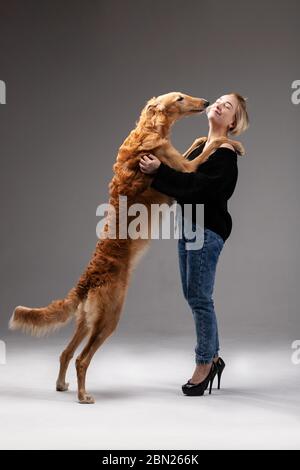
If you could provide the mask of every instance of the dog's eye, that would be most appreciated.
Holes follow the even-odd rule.
[[[181,101],[185,98],[182,96],[181,96],[177,99],[177,101]]]

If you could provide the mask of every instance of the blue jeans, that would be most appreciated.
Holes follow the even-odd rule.
[[[197,342],[195,349],[195,360],[196,364],[206,364],[212,362],[212,359],[218,355],[219,347],[219,342],[217,320],[214,308],[214,303],[212,298],[218,258],[225,242],[220,235],[204,226],[204,240],[201,248],[194,250],[186,249],[185,244],[187,240],[190,243],[194,240],[186,238],[184,232],[178,242],[179,264],[183,293],[192,311],[195,323]],[[194,232],[200,228],[193,223],[192,227]],[[201,228],[202,232],[202,240],[203,238],[203,228]]]

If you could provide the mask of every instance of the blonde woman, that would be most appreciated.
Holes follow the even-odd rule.
[[[199,166],[197,172],[187,173],[177,171],[162,163],[152,154],[141,157],[139,166],[142,172],[155,176],[150,186],[155,189],[176,199],[182,208],[182,222],[184,226],[184,204],[193,204],[192,227],[195,234],[199,230],[195,218],[195,204],[204,204],[204,241],[200,250],[186,250],[186,241],[193,242],[184,235],[178,241],[179,264],[183,293],[192,311],[195,324],[197,343],[195,349],[195,358],[196,366],[190,380],[182,386],[183,394],[192,396],[203,395],[210,382],[209,394],[215,377],[218,373],[218,389],[225,363],[219,355],[219,342],[217,320],[214,308],[213,293],[217,263],[222,249],[232,230],[232,220],[227,208],[227,202],[234,192],[238,177],[237,154],[234,148],[227,143],[222,145],[213,152],[206,161]],[[208,135],[206,141],[192,151],[188,157],[190,161],[203,152],[214,138],[222,137],[237,136],[247,129],[249,122],[245,99],[239,93],[230,93],[221,96],[206,109],[209,126]]]

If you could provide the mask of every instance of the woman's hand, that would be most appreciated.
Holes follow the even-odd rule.
[[[145,173],[150,175],[155,173],[159,167],[161,163],[159,159],[155,156],[153,154],[149,154],[141,157],[140,160],[139,165],[141,172]]]

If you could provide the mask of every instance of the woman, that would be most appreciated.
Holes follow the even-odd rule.
[[[204,204],[204,239],[203,246],[198,250],[186,250],[186,239],[185,234],[178,242],[179,263],[182,286],[184,295],[193,313],[195,323],[197,342],[195,349],[195,357],[196,367],[190,380],[182,386],[183,393],[187,395],[203,395],[210,381],[210,394],[214,377],[218,373],[218,388],[220,388],[220,378],[225,365],[224,361],[218,356],[219,344],[217,321],[212,297],[217,263],[221,251],[225,242],[231,233],[232,225],[231,217],[227,209],[227,201],[232,195],[236,185],[238,173],[237,160],[237,154],[234,148],[227,143],[222,145],[213,152],[206,161],[199,166],[197,172],[191,173],[184,173],[177,171],[162,163],[152,154],[141,157],[139,165],[141,171],[154,176],[151,186],[155,189],[170,196],[174,197],[182,207],[185,203],[193,204],[192,226],[194,233],[198,228],[195,218],[195,204]],[[206,109],[207,116],[209,123],[209,130],[207,140],[191,152],[187,159],[191,160],[204,151],[213,139],[220,137],[228,137],[228,134],[238,135],[247,129],[249,122],[245,99],[239,93],[231,93],[222,96]],[[183,207],[183,225],[185,219]]]

